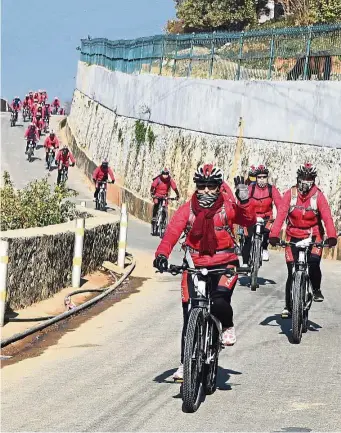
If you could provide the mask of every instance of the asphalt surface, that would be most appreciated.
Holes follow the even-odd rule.
[[[237,341],[236,346],[221,351],[217,391],[203,402],[196,414],[183,413],[179,385],[173,383],[170,377],[178,366],[182,315],[180,301],[180,278],[169,275],[152,274],[139,291],[68,333],[37,358],[25,360],[2,369],[2,431],[259,431],[280,432],[341,431],[340,403],[341,399],[341,293],[340,289],[341,273],[340,262],[323,261],[323,288],[326,302],[313,304],[310,316],[309,330],[299,346],[290,343],[290,320],[282,320],[279,315],[282,308],[286,269],[283,253],[270,252],[270,263],[265,263],[260,272],[260,288],[255,292],[250,292],[246,278],[242,278],[233,296]],[[20,127],[9,129],[6,115],[2,115],[2,169],[8,167],[16,183],[25,182],[43,174],[42,161],[25,162],[22,139],[23,131]],[[129,227],[129,245],[142,250],[146,261],[151,261],[158,239],[150,237],[148,225],[131,219]],[[70,186],[82,181],[76,169],[70,177]],[[180,264],[180,255],[178,251],[173,254],[171,262]],[[81,192],[91,199],[91,192],[85,190]]]

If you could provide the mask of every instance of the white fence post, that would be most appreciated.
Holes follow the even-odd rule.
[[[118,253],[118,266],[124,270],[125,260],[126,249],[127,231],[128,221],[126,204],[124,203],[123,202],[121,209],[120,230],[119,236]]]
[[[81,201],[81,205],[82,207],[86,207],[86,201]]]
[[[0,243],[0,326],[3,327],[4,325],[6,305],[7,281],[8,256],[9,245],[8,241],[1,240]]]
[[[73,265],[72,276],[72,288],[79,288],[80,286],[81,274],[83,247],[84,236],[85,220],[84,218],[80,218],[76,220],[75,242],[74,247]]]

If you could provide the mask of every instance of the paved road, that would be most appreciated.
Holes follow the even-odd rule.
[[[341,312],[341,263],[325,261],[323,265],[325,302],[313,305],[309,332],[304,337],[301,345],[292,345],[289,340],[291,321],[282,321],[277,314],[281,311],[285,277],[284,256],[280,253],[272,253],[270,262],[261,269],[261,288],[255,293],[251,293],[244,278],[236,289],[233,301],[238,341],[234,347],[226,349],[221,353],[217,392],[204,402],[196,414],[187,414],[182,411],[178,385],[172,383],[170,376],[178,365],[181,324],[179,277],[159,275],[145,281],[139,291],[68,333],[41,355],[4,368],[2,372],[2,430],[7,431],[267,431],[273,432],[302,431],[339,431],[341,424],[340,412],[341,390],[341,336],[339,319]],[[144,261],[150,263],[157,240],[150,237],[148,225],[134,221],[130,226],[130,244],[135,247],[144,246]],[[180,256],[176,251],[171,261],[179,263]],[[18,145],[14,137],[10,146]]]

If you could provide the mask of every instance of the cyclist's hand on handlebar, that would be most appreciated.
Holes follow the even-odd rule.
[[[177,201],[181,198],[177,195],[175,198]]]
[[[165,256],[160,254],[155,259],[153,263],[153,266],[156,268],[162,273],[168,269],[168,260]]]
[[[270,237],[269,240],[270,245],[274,246],[274,247],[278,244],[280,243],[280,238],[276,237]]]
[[[257,217],[257,222],[260,223],[264,223],[264,219],[260,217]]]
[[[337,245],[337,239],[335,238],[328,238],[327,241],[326,241],[329,247],[330,248],[331,248]]]

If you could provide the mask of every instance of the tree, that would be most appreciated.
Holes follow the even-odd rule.
[[[218,30],[243,30],[247,25],[256,23],[259,15],[260,11],[264,9],[269,0],[182,0],[184,1],[175,0],[177,9],[177,18],[182,21],[184,26],[184,31],[189,32],[198,32]]]

